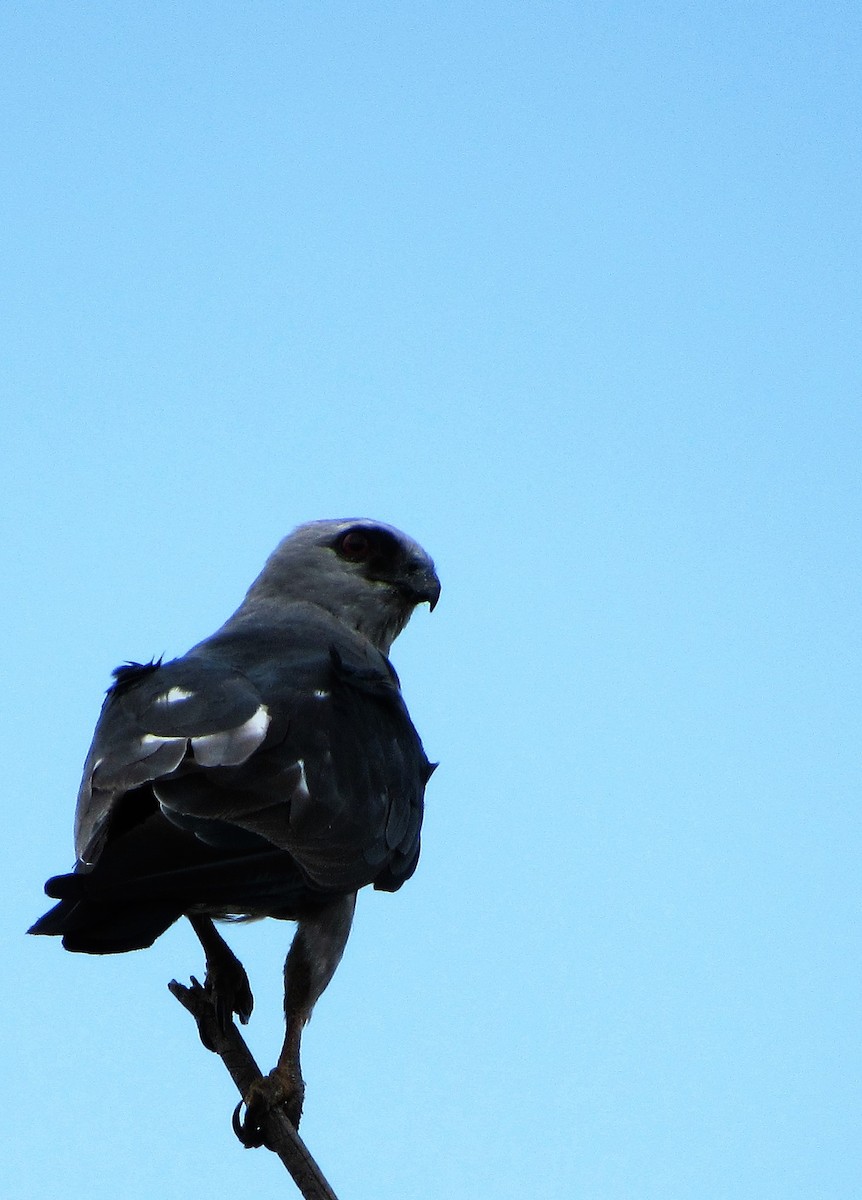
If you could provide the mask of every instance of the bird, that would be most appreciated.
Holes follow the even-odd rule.
[[[413,874],[419,857],[425,786],[433,770],[405,704],[389,650],[419,604],[436,607],[441,587],[433,561],[417,542],[390,525],[362,517],[313,521],[299,526],[278,544],[237,609],[216,632],[173,661],[129,662],[114,670],[84,767],[75,813],[75,869],[47,880],[45,893],[58,901],[28,932],[60,937],[67,951],[98,955],[145,949],[183,916],[189,920],[203,948],[206,965],[204,989],[222,1030],[250,1018],[254,999],[245,970],[213,922],[267,917],[296,922],[284,969],[285,1038],[275,1067],[245,1094],[245,1117],[233,1121],[237,1135],[248,1146],[265,1144],[267,1115],[278,1105],[298,1127],[305,1091],[300,1059],[302,1031],[340,961],[352,926],[357,891],[366,886],[393,893]]]

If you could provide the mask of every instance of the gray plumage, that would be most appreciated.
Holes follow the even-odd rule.
[[[351,519],[304,524],[280,543],[236,611],[217,632],[171,663],[130,664],[115,671],[84,768],[75,821],[76,869],[45,886],[60,903],[36,923],[31,932],[61,935],[68,950],[111,954],[148,945],[182,914],[189,916],[207,952],[208,988],[224,1020],[234,1011],[247,1020],[252,1002],[245,975],[211,924],[212,916],[272,916],[300,921],[286,969],[287,1039],[277,1068],[249,1098],[244,1140],[258,1145],[265,1110],[280,1102],[298,1122],[303,1088],[299,1066],[299,1032],[342,956],[358,888],[368,885],[394,891],[412,874],[418,858],[424,787],[432,770],[404,705],[388,651],[419,602],[436,603],[440,588],[432,560],[416,543],[389,525]]]

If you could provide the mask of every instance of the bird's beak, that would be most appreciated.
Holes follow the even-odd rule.
[[[440,596],[441,588],[440,582],[432,563],[414,566],[406,583],[405,590],[415,605],[427,602],[431,611],[435,608]]]
[[[433,568],[430,568],[423,573],[421,580],[416,582],[420,584],[417,590],[420,598],[418,602],[428,601],[429,606],[429,610],[433,611],[436,606],[440,596],[441,588],[440,582]]]
[[[429,611],[433,611],[437,604],[441,593],[441,586],[436,574],[432,571],[430,574],[426,598],[429,605]]]

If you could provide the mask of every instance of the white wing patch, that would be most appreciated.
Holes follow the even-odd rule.
[[[265,738],[271,718],[265,705],[260,705],[248,720],[235,728],[190,738],[179,736],[166,736],[147,733],[142,736],[139,743],[144,759],[149,757],[165,746],[191,745],[195,760],[202,766],[206,767],[239,765],[247,760]],[[166,699],[174,692],[183,692],[178,688],[173,688],[161,698],[166,703],[188,698],[191,693],[184,693],[172,700]]]
[[[157,696],[154,702],[158,704],[172,704],[186,700],[192,697],[195,693],[178,686],[173,686],[167,692]]]
[[[254,752],[264,739],[271,720],[269,713],[265,705],[260,705],[248,720],[241,725],[233,729],[191,738],[191,745],[195,760],[203,767],[224,766],[232,766],[242,764]]]
[[[141,737],[140,742],[141,747],[146,751],[146,756],[148,756],[163,746],[186,741],[184,737],[168,736],[164,736],[147,733]]]

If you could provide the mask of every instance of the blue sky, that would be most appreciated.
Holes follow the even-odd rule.
[[[89,959],[22,932],[42,910],[42,881],[71,863],[71,824],[79,773],[110,670],[120,661],[181,653],[228,616],[279,537],[307,518],[367,514],[403,527],[436,557],[445,590],[438,610],[418,613],[392,654],[429,755],[442,763],[430,786],[421,869],[397,896],[363,895],[345,960],[307,1031],[305,1136],[338,1193],[356,1200],[539,1196],[551,1200],[847,1200],[860,1194],[859,887],[860,190],[860,11],[839,3],[630,4],[61,4],[3,5],[2,414],[7,849],[4,879],[6,1191],[20,1199],[288,1192],[277,1160],[241,1150],[229,1130],[232,1086],[164,985],[202,969],[192,932],[178,925],[145,954]],[[268,1068],[280,1043],[280,970],[291,927],[267,921],[230,934],[258,997],[248,1041]]]

